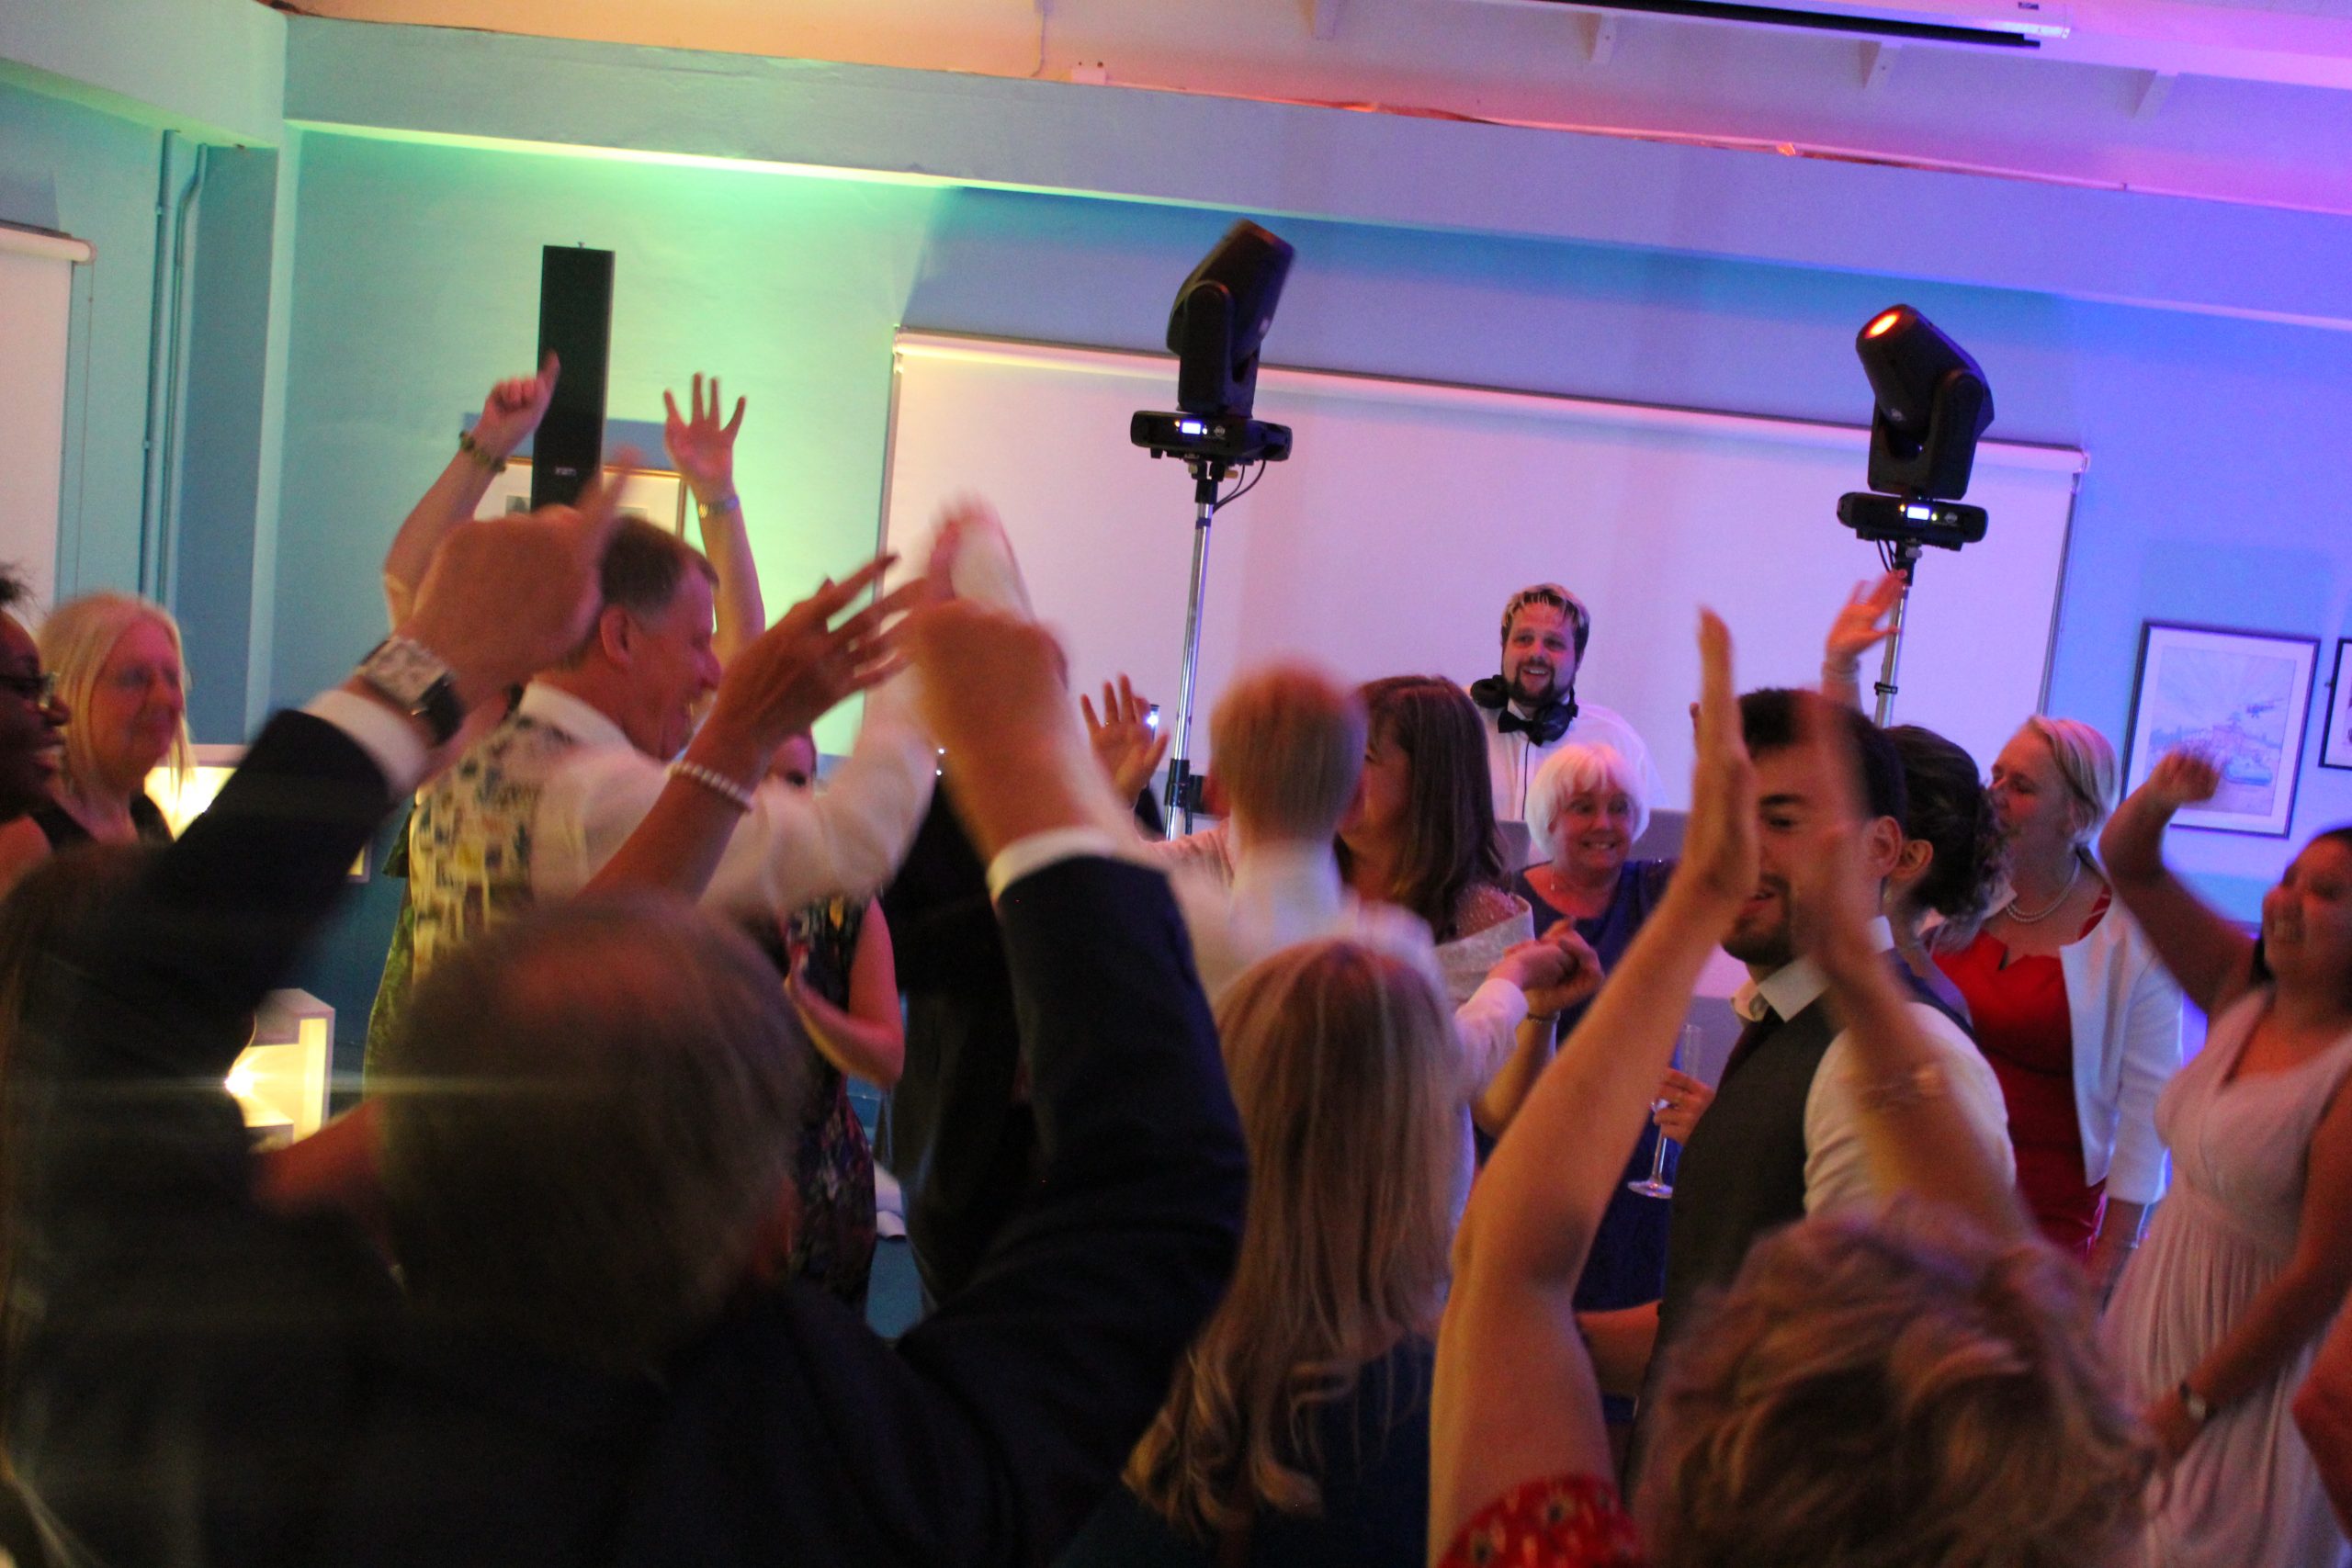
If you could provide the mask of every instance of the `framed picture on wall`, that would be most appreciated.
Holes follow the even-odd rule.
[[[681,475],[673,470],[639,469],[631,476],[622,493],[620,508],[624,515],[638,516],[671,533],[684,535],[687,491]],[[520,457],[510,458],[504,470],[494,476],[475,514],[480,519],[528,510],[531,487],[531,459]]]
[[[2173,820],[2181,827],[2280,837],[2289,834],[2318,649],[2318,639],[2153,622],[2143,623],[2127,754],[2125,791],[2138,787],[2164,753],[2182,747],[2211,756],[2222,773],[2221,790],[2211,803],[2182,810]]]
[[[2324,732],[2321,766],[2352,771],[2352,638],[2338,639],[2335,649],[2326,725]]]

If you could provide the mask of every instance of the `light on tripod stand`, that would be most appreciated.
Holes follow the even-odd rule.
[[[1871,318],[1858,335],[1855,347],[1874,396],[1867,468],[1871,491],[1841,496],[1837,514],[1843,525],[1879,547],[1884,566],[1904,575],[1904,595],[1896,603],[1878,687],[1877,721],[1883,726],[1892,717],[1896,674],[1910,591],[1921,550],[1928,546],[1954,550],[1984,539],[1988,519],[1984,509],[1957,503],[1968,488],[1978,442],[1994,417],[1992,397],[1983,369],[1969,355],[1910,306],[1898,304]]]
[[[1131,441],[1156,457],[1173,457],[1184,461],[1194,481],[1195,536],[1181,684],[1170,753],[1166,818],[1170,836],[1190,829],[1197,795],[1188,760],[1209,532],[1216,511],[1257,482],[1254,475],[1226,494],[1218,487],[1239,467],[1284,460],[1291,455],[1292,432],[1251,418],[1260,355],[1295,253],[1290,244],[1246,220],[1234,225],[1181,286],[1168,324],[1166,344],[1179,356],[1178,412],[1143,411],[1131,416]]]

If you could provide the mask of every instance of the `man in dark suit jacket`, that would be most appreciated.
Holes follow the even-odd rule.
[[[778,1190],[741,1192],[729,1272],[596,1276],[581,1257],[664,1228],[613,1198],[602,1168],[658,1152],[596,1142],[667,1126],[683,1192],[732,1158],[694,1114],[731,1071],[755,1100],[789,1083],[765,1065],[790,1016],[772,984],[762,1012],[730,978],[729,936],[678,902],[564,910],[510,927],[492,1019],[467,1021],[422,992],[417,1013],[474,1027],[481,1061],[418,1093],[512,1108],[503,1117],[384,1111],[389,1231],[413,1255],[406,1297],[349,1216],[265,1209],[224,1075],[243,1041],[243,1019],[328,914],[353,854],[420,774],[430,702],[407,714],[362,680],[268,726],[218,802],[62,960],[16,1082],[17,1351],[10,1362],[8,1450],[51,1529],[75,1560],[107,1562],[1046,1562],[1096,1502],[1160,1401],[1173,1360],[1223,1289],[1240,1224],[1244,1156],[1207,1012],[1162,878],[1105,857],[1110,836],[1086,825],[1086,751],[1056,734],[1058,678],[1043,632],[958,605],[922,633],[935,722],[959,760],[948,778],[991,874],[1028,1060],[1041,1156],[1038,1185],[958,1293],[893,1348],[816,1290],[762,1282],[790,1232],[765,1221]],[[552,658],[584,626],[606,505],[583,524],[540,517],[459,531],[425,584],[408,640],[446,659],[449,686],[472,705]],[[480,1228],[506,1245],[467,1247],[448,1199],[489,1170],[523,1185]],[[692,967],[665,993],[616,980],[629,933]],[[641,832],[702,815],[724,837],[725,796],[682,777]],[[671,1015],[684,1009],[732,1030],[682,1064]],[[750,1170],[788,1168],[787,1114]],[[571,1045],[604,1071],[566,1074],[544,1053]],[[650,1099],[679,1112],[669,1121],[632,1113]],[[500,1229],[536,1213],[543,1235]]]

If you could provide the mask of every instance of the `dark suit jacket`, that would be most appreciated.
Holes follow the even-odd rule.
[[[1162,1397],[1172,1361],[1223,1289],[1240,1224],[1244,1155],[1206,1010],[1165,882],[1148,870],[1094,859],[1057,863],[1009,888],[1001,914],[1036,1108],[1039,1181],[958,1294],[893,1348],[814,1288],[793,1286],[748,1301],[673,1356],[658,1378],[607,1377],[495,1338],[470,1339],[416,1321],[358,1234],[340,1220],[281,1221],[254,1205],[244,1136],[220,1081],[243,1040],[243,1020],[330,910],[349,862],[392,803],[367,755],[331,725],[290,714],[273,722],[216,805],[61,964],[22,1070],[18,1257],[29,1312],[6,1413],[11,1456],[49,1519],[86,1559],[112,1563],[1044,1562],[1097,1501]]]

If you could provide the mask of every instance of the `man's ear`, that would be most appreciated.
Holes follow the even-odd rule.
[[[599,613],[595,625],[595,637],[600,650],[610,662],[625,667],[630,662],[634,649],[635,628],[627,610],[619,605],[607,604]]]

